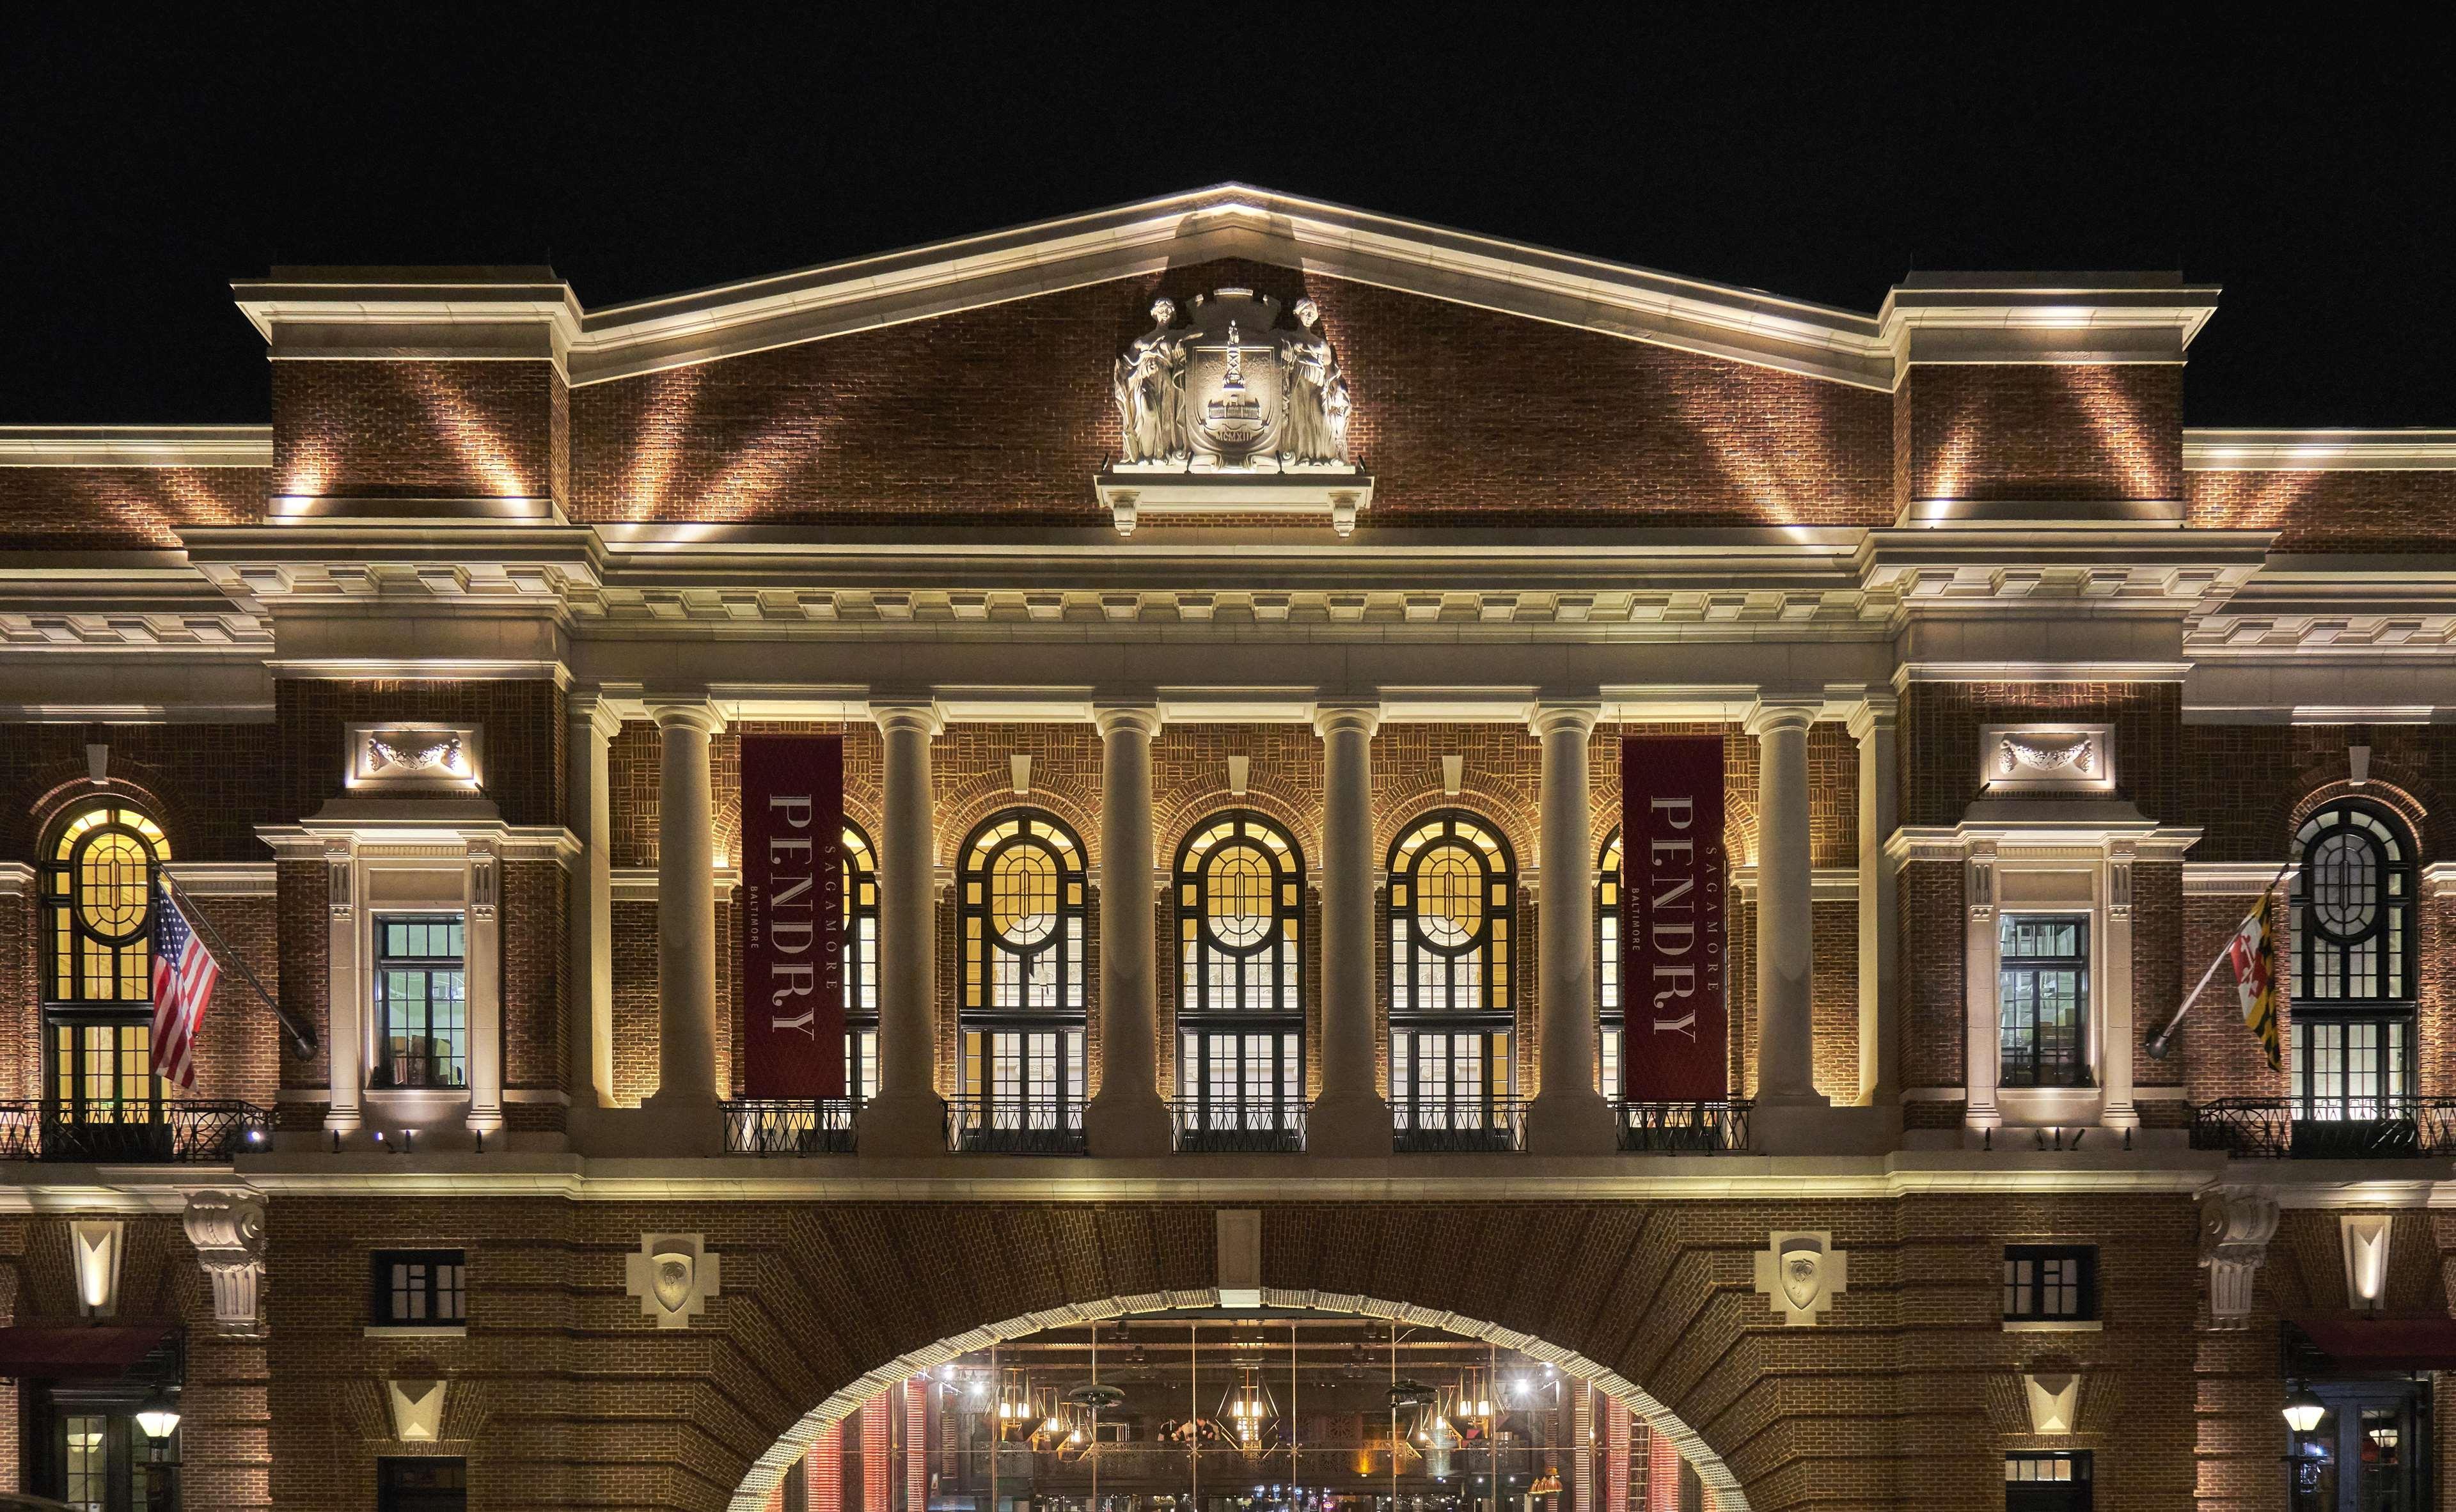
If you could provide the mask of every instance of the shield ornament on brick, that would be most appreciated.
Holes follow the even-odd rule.
[[[640,1251],[625,1257],[626,1291],[640,1299],[644,1316],[653,1318],[659,1328],[688,1328],[691,1318],[704,1312],[706,1299],[720,1292],[721,1256],[706,1248],[702,1235],[644,1235]]]
[[[1833,1295],[1847,1289],[1847,1253],[1832,1248],[1830,1232],[1776,1231],[1770,1235],[1768,1247],[1754,1256],[1755,1290],[1768,1297],[1774,1311],[1782,1315],[1787,1326],[1814,1326],[1820,1315],[1830,1310]]]

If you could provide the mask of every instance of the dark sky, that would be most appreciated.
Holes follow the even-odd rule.
[[[2445,353],[2455,316],[2448,46],[2435,33],[2364,25],[2299,27],[2281,42],[2241,41],[2251,11],[2160,30],[2129,11],[2001,7],[2027,25],[2001,34],[1951,31],[1949,10],[1898,36],[1734,10],[1720,30],[1688,31],[1650,10],[1554,29],[1536,8],[1404,9],[1373,25],[1242,8],[1141,7],[1095,20],[1062,8],[898,11],[893,23],[821,7],[829,30],[753,36],[740,18],[609,32],[609,17],[524,31],[496,10],[399,10],[363,33],[334,30],[340,7],[262,27],[215,7],[194,31],[165,31],[154,8],[92,7],[97,24],[0,21],[0,273],[14,300],[0,351],[0,423],[262,420],[268,385],[261,343],[229,302],[227,283],[279,263],[552,262],[590,308],[1234,179],[1406,216],[1871,312],[1906,269],[2172,269],[2225,286],[2218,316],[2194,346],[2186,399],[2193,424],[2456,424]]]

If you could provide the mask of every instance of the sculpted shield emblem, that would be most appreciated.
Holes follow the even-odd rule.
[[[1278,302],[1233,287],[1196,301],[1193,329],[1182,342],[1186,354],[1185,404],[1195,469],[1279,470],[1271,453],[1282,418],[1283,374],[1278,352]]]
[[[1782,1316],[1787,1326],[1813,1326],[1819,1316],[1831,1310],[1835,1295],[1848,1289],[1848,1252],[1833,1248],[1830,1231],[1776,1231],[1770,1235],[1768,1246],[1754,1256],[1755,1291],[1767,1297],[1774,1312]]]
[[[696,1257],[686,1251],[667,1249],[653,1256],[653,1291],[658,1303],[669,1313],[682,1311],[693,1295]]]
[[[1823,1252],[1810,1240],[1792,1240],[1783,1256],[1781,1280],[1785,1296],[1794,1311],[1807,1311],[1812,1307],[1822,1292]]]

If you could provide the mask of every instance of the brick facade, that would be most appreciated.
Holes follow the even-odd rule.
[[[444,361],[309,359],[273,363],[274,478],[283,494],[369,499],[565,498],[569,461],[567,390],[550,363],[543,360]]]

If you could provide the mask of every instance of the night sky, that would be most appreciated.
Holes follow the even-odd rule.
[[[2157,31],[2129,10],[2025,10],[2019,33],[1947,35],[1948,10],[1914,32],[1809,31],[1773,14],[1685,33],[1649,10],[1582,29],[1545,29],[1536,9],[1483,7],[1473,26],[1415,7],[1378,24],[1275,21],[1268,8],[1135,8],[1097,22],[1059,7],[1016,9],[1030,23],[987,28],[968,10],[901,11],[893,24],[821,8],[831,31],[753,37],[741,20],[608,31],[629,7],[527,32],[494,10],[385,10],[391,24],[346,35],[320,10],[265,27],[215,7],[190,31],[164,30],[154,8],[89,8],[98,23],[0,22],[0,270],[14,302],[0,350],[0,423],[262,421],[268,405],[264,347],[230,302],[226,284],[282,263],[552,263],[591,308],[1232,180],[1867,312],[1907,269],[2171,269],[2225,286],[2218,315],[2191,350],[2186,419],[2200,426],[2456,424],[2446,354],[2456,317],[2447,46],[2436,35],[2351,23],[2246,43],[2251,12],[2203,12],[2198,25]]]

